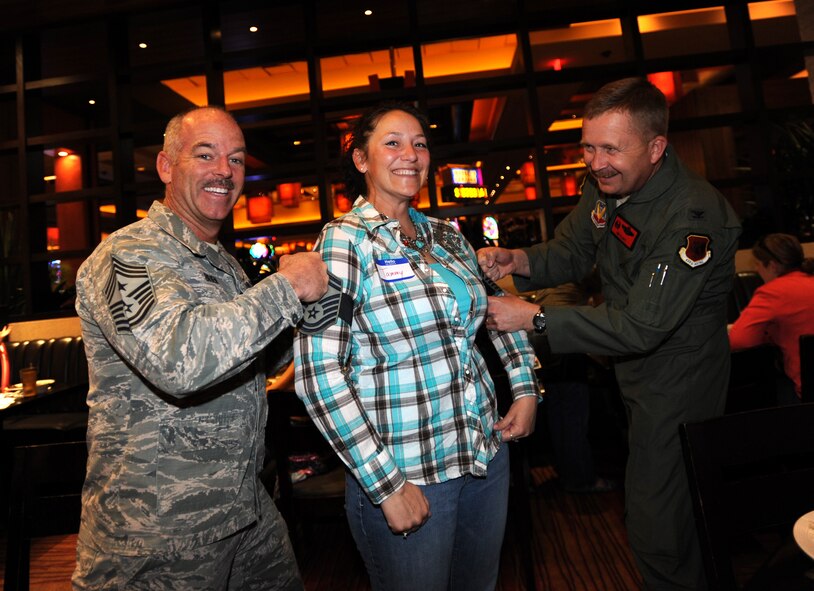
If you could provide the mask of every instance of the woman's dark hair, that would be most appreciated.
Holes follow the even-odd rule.
[[[346,194],[353,200],[360,195],[367,196],[367,186],[364,175],[356,168],[353,159],[354,150],[358,149],[367,154],[369,138],[383,116],[392,111],[400,110],[416,118],[421,126],[426,139],[427,146],[430,147],[430,125],[427,116],[412,104],[403,102],[387,102],[379,105],[361,116],[355,123],[350,136],[343,147],[344,151],[341,160],[341,165],[346,187]]]
[[[773,261],[779,264],[782,275],[795,270],[801,270],[808,274],[814,274],[814,259],[804,257],[804,253],[801,245],[797,238],[789,234],[773,233],[759,239],[752,249],[753,256],[762,263],[766,265]]]

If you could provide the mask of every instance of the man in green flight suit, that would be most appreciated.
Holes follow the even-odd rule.
[[[608,83],[595,94],[585,107],[581,144],[588,173],[579,204],[557,228],[553,240],[524,249],[482,248],[477,255],[484,273],[493,281],[512,273],[519,292],[583,279],[595,263],[599,270],[605,302],[599,306],[541,308],[516,297],[489,298],[488,328],[502,330],[524,329],[545,335],[553,354],[580,352],[614,356],[617,378],[628,413],[630,453],[626,473],[626,522],[629,540],[647,589],[706,589],[706,584],[678,433],[679,423],[709,418],[723,413],[729,375],[725,304],[734,273],[734,256],[740,231],[739,221],[724,197],[707,182],[687,170],[667,141],[668,107],[664,95],[645,79],[633,78]]]

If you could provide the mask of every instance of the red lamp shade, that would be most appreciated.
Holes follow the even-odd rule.
[[[247,212],[247,216],[250,222],[254,224],[267,223],[271,221],[273,211],[272,200],[267,194],[261,192],[246,197]]]
[[[351,210],[352,204],[346,193],[345,185],[342,183],[338,183],[333,185],[334,196],[337,210],[342,213],[345,213]]]
[[[566,174],[564,181],[564,189],[565,195],[572,196],[578,193],[577,181],[575,175],[571,174]]]
[[[534,164],[532,161],[525,161],[521,167],[520,172],[521,180],[524,186],[525,187],[534,186],[535,184],[536,176]]]
[[[298,207],[301,193],[301,183],[297,182],[292,183],[287,183],[279,184],[277,188],[281,204],[286,207]]]

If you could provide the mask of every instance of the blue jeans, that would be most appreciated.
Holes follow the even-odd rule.
[[[509,458],[508,445],[503,444],[489,465],[487,478],[479,478],[467,475],[443,483],[420,486],[429,503],[431,516],[421,528],[406,538],[390,530],[379,505],[373,505],[353,477],[348,476],[346,482],[346,510],[351,532],[368,571],[373,591],[456,591],[493,591],[497,581],[502,542],[506,523],[509,481]]]

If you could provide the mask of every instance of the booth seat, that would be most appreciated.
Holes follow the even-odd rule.
[[[56,383],[74,386],[88,383],[88,369],[82,336],[67,336],[59,338],[41,339],[11,342],[7,345],[10,359],[12,383],[18,381],[20,369],[31,366],[37,367],[38,379],[54,379]]]
[[[22,367],[36,366],[38,379],[53,379],[59,388],[59,392],[39,399],[3,419],[2,428],[5,443],[13,446],[55,442],[84,440],[87,427],[88,411],[85,401],[88,388],[88,364],[81,335],[12,342],[7,343],[11,367],[12,383],[19,380],[19,372]]]

